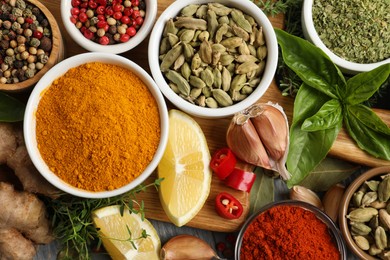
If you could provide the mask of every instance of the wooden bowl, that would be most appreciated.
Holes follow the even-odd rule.
[[[374,256],[369,255],[368,253],[362,250],[358,247],[353,239],[351,234],[346,216],[348,213],[348,208],[353,195],[360,187],[364,182],[378,176],[390,173],[390,166],[384,166],[380,167],[373,168],[367,171],[354,180],[348,187],[344,194],[344,195],[340,203],[339,219],[339,223],[340,229],[345,240],[347,245],[352,252],[361,259],[366,260],[372,260],[379,259]]]
[[[3,84],[0,83],[0,90],[7,92],[19,92],[27,90],[34,86],[45,73],[58,62],[64,58],[64,48],[61,33],[58,25],[56,20],[49,10],[41,3],[36,0],[28,0],[26,1],[37,7],[41,10],[49,22],[52,34],[52,48],[50,53],[48,62],[44,66],[38,73],[31,78],[17,83]]]

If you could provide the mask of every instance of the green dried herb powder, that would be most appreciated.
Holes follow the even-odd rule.
[[[370,63],[382,61],[390,57],[390,0],[314,0],[313,5],[313,19],[314,25],[319,36],[326,46],[335,54],[349,61],[360,63]]]

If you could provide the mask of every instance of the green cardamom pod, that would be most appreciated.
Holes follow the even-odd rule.
[[[171,49],[171,45],[170,45],[168,37],[163,37],[163,39],[161,41],[159,51],[160,56],[161,54],[165,54]]]
[[[169,84],[168,82],[168,84],[173,91],[177,94],[181,93],[180,92],[176,84],[170,82]]]
[[[212,72],[210,68],[209,67],[207,68],[200,73],[200,76],[202,80],[206,83],[206,86],[211,87],[212,87],[212,86],[214,82],[214,77]]]
[[[230,28],[232,28],[232,32],[238,37],[239,37],[244,40],[242,41],[247,41],[249,40],[249,36],[248,32],[247,32],[243,29],[240,27],[236,25],[234,25]]]
[[[380,183],[380,181],[372,180],[368,181],[365,181],[365,186],[366,184],[368,188],[372,191],[377,191],[378,189],[378,187]]]
[[[371,220],[371,218],[377,215],[378,215],[378,210],[373,208],[359,208],[350,212],[346,217],[352,221],[357,222],[367,222]]]
[[[225,24],[229,24],[229,19],[227,15],[223,15],[225,16],[220,16],[218,19],[218,21],[220,25]]]
[[[191,89],[189,84],[185,78],[177,72],[173,70],[167,70],[169,71],[165,73],[165,76],[172,82],[177,85],[178,88],[181,94],[182,94],[185,96],[189,96],[190,92],[190,88]]]
[[[382,209],[380,209],[379,212],[379,219],[382,224],[389,230],[390,230],[390,214],[386,211],[388,210]]]
[[[162,60],[160,67],[161,71],[164,72],[168,71],[171,66],[173,65],[177,58],[181,55],[182,51],[182,46],[180,45],[176,45],[176,46],[167,52]]]
[[[200,88],[193,88],[192,90],[191,88],[190,95],[189,94],[190,98],[194,100],[198,98],[202,93],[202,89]]]
[[[189,81],[190,85],[194,87],[194,88],[198,88],[201,89],[205,87],[206,85],[206,83],[200,78],[192,75],[189,77]]]
[[[169,43],[172,48],[179,42],[179,37],[177,35],[170,33],[169,32],[167,37],[169,42]]]
[[[202,92],[205,97],[207,98],[212,96],[212,88],[210,87],[205,86],[207,87],[202,88]]]
[[[220,43],[222,41],[223,37],[228,31],[230,27],[229,25],[224,23],[224,24],[221,25],[218,29],[215,34],[214,42],[216,43]]]
[[[375,216],[370,220],[368,225],[369,225],[372,230],[375,230],[379,225],[379,216],[377,215]]]
[[[205,102],[207,107],[214,108],[218,108],[218,103],[213,97],[210,97],[206,98]]]
[[[235,60],[240,63],[243,63],[251,61],[252,62],[256,62],[258,61],[257,57],[250,55],[240,55],[236,57]]]
[[[225,47],[222,45],[217,43],[213,43],[211,47],[212,47],[212,51],[215,52],[220,52],[221,54],[225,54],[226,52],[226,47]]]
[[[263,27],[260,27],[259,30],[257,30],[255,37],[255,43],[254,41],[255,46],[258,45],[256,46],[261,46],[265,45],[265,40],[263,31]]]
[[[209,64],[212,62],[212,50],[210,42],[209,42],[205,40],[201,43],[199,50],[199,55],[201,59],[204,63]]]
[[[168,33],[175,34],[177,34],[178,30],[178,29],[175,25],[173,19],[169,19],[166,24],[163,31],[163,36],[166,37],[168,36]]]
[[[263,46],[258,47],[256,51],[256,55],[259,60],[262,60],[266,58],[267,54],[267,48],[264,44]]]
[[[229,106],[233,104],[233,102],[230,96],[226,92],[221,89],[213,89],[212,91],[212,95],[216,101],[217,101],[220,106],[225,107]]]
[[[361,206],[365,207],[366,206],[367,206],[376,200],[377,200],[378,196],[377,192],[373,191],[371,192],[369,192],[365,193],[363,197],[361,202]]]
[[[214,68],[212,72],[213,72],[214,81],[213,84],[213,88],[217,88],[217,89],[221,88],[222,82],[222,76],[220,70],[219,70],[216,68]]]
[[[233,91],[240,91],[242,87],[243,87],[246,82],[246,75],[244,74],[237,74],[233,79],[231,83],[230,90]]]
[[[186,43],[182,43],[183,47],[183,54],[185,58],[186,61],[189,62],[190,62],[194,55],[194,49],[190,44]]]
[[[245,19],[249,22],[252,27],[255,26],[257,26],[257,24],[254,18],[251,16],[247,14],[244,14]]]
[[[242,43],[243,42],[242,38],[238,37],[230,37],[221,41],[220,43],[228,49],[233,49],[240,46]]]
[[[196,17],[201,19],[205,19],[207,14],[208,8],[208,6],[206,5],[201,5],[197,10],[195,14]],[[204,30],[206,30],[205,28]]]
[[[379,226],[378,226],[375,231],[374,237],[375,239],[375,243],[377,247],[378,248],[383,250],[384,249],[387,247],[387,236],[385,231],[383,227]]]
[[[352,197],[352,201],[354,206],[356,207],[360,207],[361,205],[362,199],[364,195],[364,192],[362,191],[358,191],[354,193]]]
[[[249,86],[243,86],[243,87],[240,91],[241,94],[249,95],[250,94],[253,92],[253,88]]]
[[[248,96],[247,94],[243,94],[239,91],[234,91],[230,90],[231,97],[233,101],[238,102],[243,100]]]
[[[210,35],[210,39],[213,39],[219,25],[217,18],[217,17],[216,13],[212,10],[209,9],[207,12],[207,17],[206,15],[208,27],[207,29]]]
[[[185,30],[184,30],[180,36],[180,41],[186,43],[191,42],[195,34],[195,30],[191,29],[187,29]]]
[[[182,16],[191,17],[195,14],[199,7],[199,5],[195,4],[191,4],[185,7],[181,10],[181,14]]]
[[[228,54],[222,54],[220,58],[220,61],[221,65],[226,66],[230,65],[234,61],[234,57],[232,55]],[[234,65],[233,63],[233,67],[234,69]]]
[[[238,47],[238,52],[242,55],[251,55],[248,45],[247,46],[246,42],[242,42],[244,43]]]
[[[201,57],[200,59],[199,53],[195,53],[191,62],[191,70],[193,71],[199,68],[202,62]]]
[[[359,235],[363,236],[368,235],[371,231],[372,229],[368,226],[364,224],[365,223],[351,221],[350,223],[351,227],[351,232],[355,234],[355,235]]]
[[[177,71],[177,70],[181,68],[181,67],[185,62],[185,58],[183,54],[181,54],[176,60],[174,63],[173,68],[173,69]]]
[[[181,67],[181,73],[184,78],[188,81],[191,74],[191,70],[190,66],[186,61]]]
[[[375,244],[371,244],[369,249],[368,252],[371,256],[374,256],[379,254],[384,250],[379,249]]]
[[[198,36],[198,40],[199,42],[208,41],[210,37],[210,35],[208,31],[202,31]]]
[[[208,5],[208,9],[213,11],[219,16],[225,16],[229,15],[232,9],[222,4],[218,3],[209,3]]]
[[[382,201],[386,202],[389,200],[390,196],[390,176],[386,176],[380,183],[378,186],[378,197],[380,201]]]
[[[379,209],[383,209],[386,208],[387,203],[385,202],[381,202],[378,200],[377,200],[373,201],[373,202],[369,204],[369,206],[379,210]]]
[[[245,74],[254,70],[255,70],[259,68],[259,65],[256,63],[252,61],[248,61],[243,63],[238,66],[237,67],[235,72],[238,74]]]
[[[233,9],[230,14],[231,14],[233,20],[236,24],[247,32],[250,33],[252,33],[252,28],[251,24],[247,21],[245,17],[241,11],[237,9]]]
[[[177,17],[177,19],[174,23],[177,28],[182,28],[193,29],[198,30],[196,29],[203,30],[207,30],[207,21],[203,19],[199,19],[191,17]]]
[[[222,88],[225,92],[229,91],[231,84],[231,76],[230,72],[225,68],[227,67],[222,67],[222,73],[221,71],[222,77]]]
[[[356,244],[360,249],[364,250],[368,250],[370,247],[369,241],[364,237],[362,236],[354,236],[353,238]]]
[[[216,66],[219,62],[221,55],[221,53],[217,51],[218,52],[212,52],[212,63],[210,63],[214,66]]]

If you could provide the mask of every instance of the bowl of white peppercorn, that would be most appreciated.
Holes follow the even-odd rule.
[[[0,21],[0,32],[2,36],[0,43],[0,90],[11,92],[19,92],[33,87],[46,72],[63,58],[64,52],[62,39],[59,27],[54,17],[48,9],[38,1],[34,0],[10,0],[1,3],[2,12]]]
[[[278,56],[278,46],[273,26],[265,14],[253,3],[249,1],[219,0],[192,0],[188,1],[175,1],[162,13],[156,22],[150,37],[148,51],[149,65],[153,76],[161,91],[170,102],[180,109],[194,116],[205,118],[221,118],[228,117],[245,109],[259,100],[271,84],[276,71]]]
[[[388,259],[390,252],[390,245],[388,242],[390,239],[390,165],[370,169],[360,175],[348,186],[340,203],[339,216],[339,226],[347,245],[355,255],[362,259],[370,260],[379,259]]]
[[[375,5],[366,5],[359,1],[351,2],[347,0],[338,1],[312,0],[304,0],[302,12],[302,27],[305,38],[321,49],[339,67],[342,72],[352,75],[372,70],[384,64],[390,63],[390,30],[384,25],[388,16],[388,10],[390,6],[387,1],[375,1]]]

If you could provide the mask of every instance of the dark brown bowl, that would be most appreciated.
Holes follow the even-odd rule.
[[[348,209],[351,199],[353,195],[360,187],[364,182],[373,178],[374,177],[388,173],[390,173],[390,165],[388,166],[384,166],[371,169],[367,171],[354,180],[348,187],[345,192],[340,204],[339,219],[339,223],[340,229],[345,240],[347,245],[351,251],[361,259],[370,260],[374,260],[378,258],[376,258],[370,255],[359,248],[354,241],[350,232],[346,217]]]

